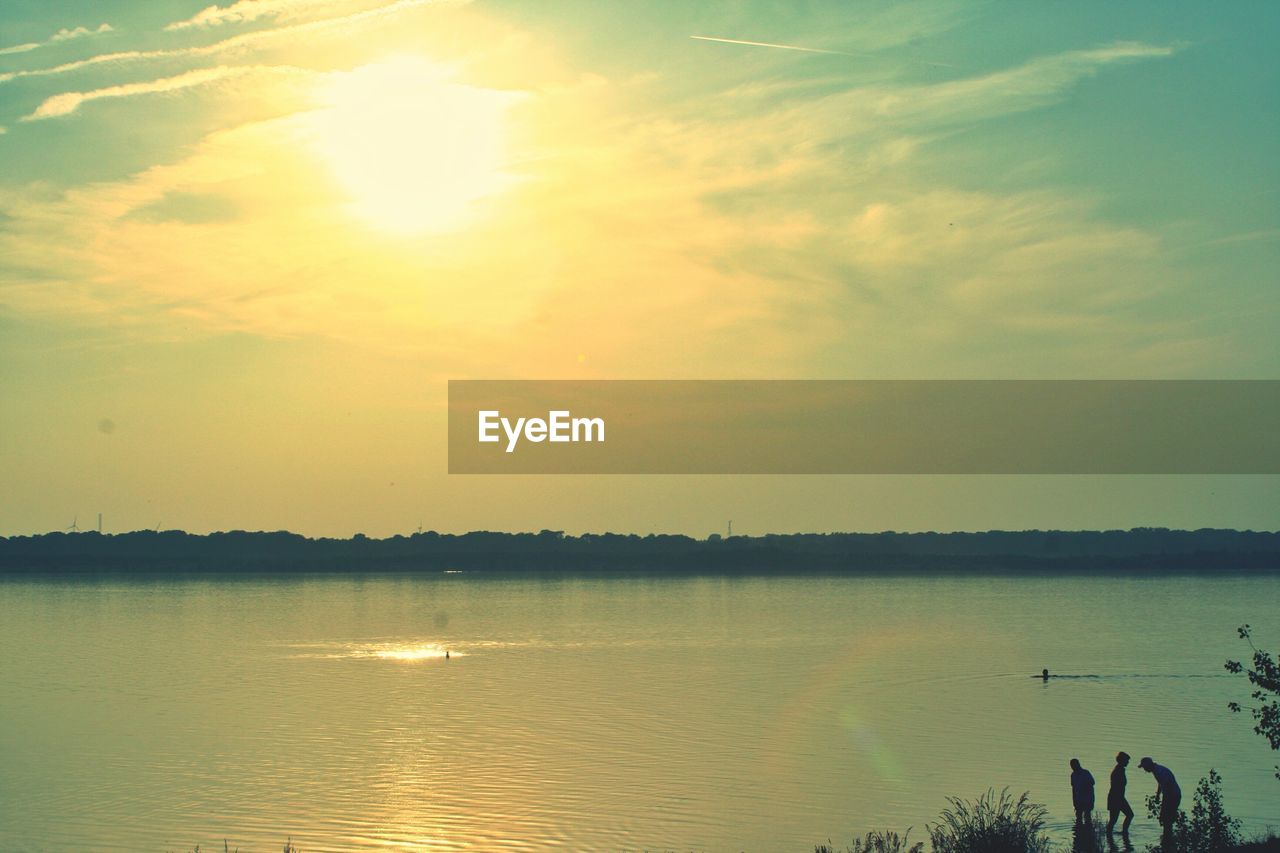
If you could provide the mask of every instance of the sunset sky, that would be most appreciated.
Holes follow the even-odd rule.
[[[457,378],[1280,378],[1280,62],[1280,7],[1272,3],[670,3],[309,0],[4,2],[0,9],[0,535],[92,526],[102,511],[106,528],[289,529],[313,535],[540,528],[694,533],[823,530],[1228,526],[1277,529],[1278,477],[451,477],[446,474],[445,381]]]

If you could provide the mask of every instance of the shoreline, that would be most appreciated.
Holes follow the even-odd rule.
[[[579,577],[771,577],[804,576],[836,577],[1069,576],[1280,575],[1280,533],[1225,530],[1185,531],[1138,527],[1127,531],[994,531],[970,533],[836,533],[694,538],[681,535],[590,534],[473,532],[459,535],[428,532],[374,539],[358,534],[350,539],[310,538],[287,532],[230,532],[199,535],[177,531],[101,534],[96,532],[58,533],[0,538],[0,576],[103,574],[234,576],[247,573],[341,575],[429,575]]]

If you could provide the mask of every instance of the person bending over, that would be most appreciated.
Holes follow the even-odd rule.
[[[1172,772],[1167,767],[1157,764],[1151,757],[1143,757],[1139,763],[1140,768],[1152,774],[1157,782],[1156,800],[1160,802],[1159,820],[1165,837],[1171,837],[1173,826],[1177,818],[1181,799],[1181,790]]]

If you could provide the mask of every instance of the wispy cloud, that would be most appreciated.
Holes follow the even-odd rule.
[[[1228,235],[1194,244],[1188,248],[1216,246],[1262,241],[1263,242],[1280,240],[1280,229],[1273,228],[1256,230]]]
[[[326,18],[241,34],[211,44],[181,48],[140,51],[136,50],[102,54],[54,66],[0,74],[0,83],[22,78],[59,75],[99,65],[214,56],[239,50],[249,49],[277,41],[287,41],[316,32],[338,28],[345,28],[391,16],[414,8],[431,5],[460,5],[470,0],[396,0],[391,3],[341,16]]]
[[[875,101],[875,113],[885,116],[937,121],[972,120],[1034,108],[1052,101],[1066,88],[1084,78],[1095,75],[1104,67],[1121,62],[1168,57],[1176,53],[1177,47],[1131,42],[1119,42],[1104,47],[1066,52],[1034,59],[1020,65],[989,74],[888,93]]]
[[[190,18],[172,22],[165,26],[165,30],[171,31],[218,26],[223,24],[249,22],[265,17],[274,17],[307,11],[313,11],[318,7],[338,5],[350,5],[349,1],[338,0],[249,0],[240,0],[227,6],[208,6]]]
[[[70,29],[64,28],[55,33],[49,40],[51,42],[65,41],[82,37],[103,34],[114,30],[108,23],[102,23],[97,28],[93,29],[81,26]]]
[[[75,39],[112,32],[113,28],[108,23],[104,23],[95,28],[80,26],[60,29],[43,42],[32,42],[0,48],[0,55],[6,55],[26,53],[50,45]]]
[[[29,122],[70,115],[78,110],[84,103],[104,99],[123,98],[169,92],[201,86],[231,78],[263,73],[305,74],[309,72],[290,66],[219,66],[214,68],[198,69],[175,76],[149,81],[114,86],[82,92],[65,92],[50,97],[41,103],[34,112],[22,118],[23,122]]]

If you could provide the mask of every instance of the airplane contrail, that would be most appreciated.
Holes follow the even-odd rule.
[[[865,57],[869,54],[815,48],[792,45],[696,35],[690,35],[691,39],[722,43],[773,48],[813,53],[854,57]],[[935,67],[954,68],[952,64],[915,59],[908,59],[907,61]]]
[[[691,39],[732,44],[775,48],[823,54],[830,54],[850,56],[855,55],[840,51],[821,49],[791,45],[732,39],[725,38],[691,35]]]

